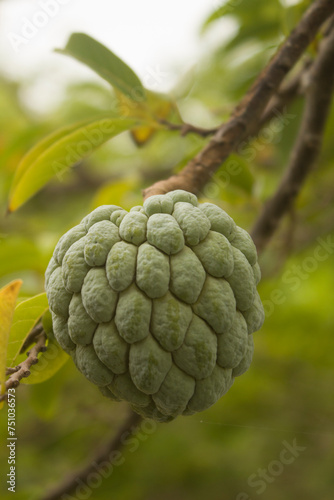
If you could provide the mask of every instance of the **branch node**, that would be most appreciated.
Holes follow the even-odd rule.
[[[41,331],[39,326],[39,334],[34,336],[35,343],[27,354],[27,358],[21,363],[16,367],[10,370],[7,374],[10,377],[5,381],[6,394],[8,389],[17,387],[22,379],[27,377],[31,374],[30,370],[31,366],[32,366],[38,362],[38,354],[44,350],[47,339],[44,329]]]

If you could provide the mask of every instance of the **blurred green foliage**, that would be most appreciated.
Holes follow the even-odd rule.
[[[255,337],[255,353],[252,367],[219,402],[207,411],[192,417],[183,417],[167,425],[161,424],[141,429],[140,437],[125,443],[120,462],[98,488],[91,486],[91,498],[102,500],[113,498],[137,500],[199,500],[205,498],[217,500],[268,498],[272,500],[331,499],[334,486],[333,378],[334,318],[332,302],[334,282],[334,147],[333,143],[334,113],[332,109],[319,162],[299,197],[294,211],[289,213],[260,261],[263,272],[260,293],[265,305],[267,319],[262,329]],[[14,278],[23,278],[21,299],[43,292],[43,274],[56,242],[63,233],[99,204],[118,203],[127,208],[141,202],[141,188],[180,169],[207,141],[192,134],[182,138],[177,132],[160,131],[143,147],[138,149],[127,132],[105,145],[59,180],[55,179],[16,213],[0,218],[0,287]],[[95,448],[111,437],[125,418],[127,407],[106,400],[69,362],[48,382],[17,388],[17,433],[18,439],[17,500],[34,500],[89,458]],[[203,26],[209,30],[212,23],[223,23],[227,15],[236,23],[235,34],[198,65],[191,85],[177,101],[183,119],[198,125],[211,127],[222,123],[311,1],[302,1],[290,8],[277,1],[231,0],[225,9],[217,10]],[[299,97],[287,110],[289,119],[269,123],[266,133],[253,138],[244,150],[227,161],[202,193],[202,197],[221,205],[241,226],[250,229],[265,199],[274,191],[286,165],[301,119],[303,100]],[[82,82],[69,86],[61,105],[50,114],[37,117],[25,108],[19,97],[24,83],[12,83],[1,77],[0,82],[0,162],[0,212],[5,213],[9,188],[16,167],[25,152],[39,140],[57,128],[111,109],[115,98],[104,86]],[[295,442],[304,449],[288,464],[279,465],[281,450]],[[6,414],[4,410],[0,414],[1,427],[6,435]],[[1,498],[10,498],[6,485],[1,481]],[[1,454],[6,472],[7,450],[3,445]],[[314,55],[317,46],[316,42],[309,48],[309,55]]]

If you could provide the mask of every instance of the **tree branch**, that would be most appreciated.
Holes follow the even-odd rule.
[[[280,87],[275,95],[272,96],[260,120],[258,130],[271,119],[275,117],[275,112],[283,110],[285,106],[297,96],[302,86],[302,82],[312,61],[308,57],[301,71],[288,82]],[[160,120],[161,124],[166,126],[167,129],[173,131],[179,131],[181,136],[185,136],[191,133],[198,135],[205,138],[218,132],[220,127],[210,128],[203,128],[184,122],[180,124],[171,123],[167,120]]]
[[[0,396],[0,401],[7,399],[7,392],[9,388],[16,388],[19,384],[22,379],[28,377],[30,374],[30,367],[38,362],[38,354],[46,350],[46,340],[47,338],[43,330],[36,339],[36,343],[27,354],[27,358],[21,363],[13,369],[8,369],[6,373],[10,375],[8,379],[6,380],[5,385],[6,392]]]
[[[258,125],[256,132],[262,128],[265,124],[277,115],[277,112],[281,112],[294,98],[303,93],[303,82],[307,76],[312,63],[311,59],[307,58],[301,70],[292,78],[288,81],[283,83],[276,93],[270,99],[263,113]]]
[[[56,500],[61,499],[63,495],[72,493],[78,486],[82,482],[86,483],[91,473],[96,473],[101,465],[101,464],[106,462],[112,466],[114,452],[118,451],[122,448],[124,439],[128,438],[130,434],[135,434],[138,425],[141,421],[142,417],[130,410],[128,417],[119,429],[116,434],[101,450],[97,452],[96,456],[92,458],[91,462],[79,471],[71,475],[67,478],[58,486],[45,495],[41,500]]]
[[[172,176],[168,179],[156,183],[144,190],[144,198],[157,194],[164,194],[175,189],[184,189],[197,194],[210,179],[212,175],[222,163],[236,148],[245,138],[254,133],[270,99],[278,89],[286,75],[295,64],[308,46],[325,20],[334,12],[334,2],[330,0],[317,0],[311,5],[302,18],[300,22],[280,48],[264,70],[259,76],[246,95],[235,109],[229,121],[222,125],[210,141],[196,157],[188,163],[186,167],[178,174]]]
[[[258,250],[262,251],[272,236],[284,214],[290,209],[302,186],[307,176],[311,170],[320,151],[322,142],[322,138],[327,118],[329,112],[334,85],[334,27],[330,34],[324,39],[317,57],[311,71],[310,78],[306,94],[306,102],[301,127],[285,174],[273,197],[266,203],[251,233]]]

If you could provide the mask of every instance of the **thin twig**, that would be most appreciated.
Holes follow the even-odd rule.
[[[290,209],[306,178],[313,166],[320,151],[324,130],[330,107],[334,84],[334,28],[330,35],[323,40],[317,59],[313,65],[306,95],[305,109],[300,130],[285,174],[273,197],[266,203],[252,230],[252,237],[259,251],[263,250],[276,230],[283,215]]]
[[[10,367],[6,368],[6,376],[9,375],[10,375],[17,372],[20,368],[20,366],[15,366],[17,367]]]
[[[179,131],[181,136],[185,136],[189,134],[189,133],[193,133],[202,137],[207,137],[214,134],[218,131],[219,127],[212,128],[208,129],[200,127],[195,126],[191,124],[184,122],[180,124],[176,124],[172,123],[167,120],[160,120],[161,124],[166,126],[167,129],[174,131]]]
[[[312,61],[308,58],[303,67],[290,81],[280,87],[275,95],[270,100],[267,107],[264,112],[259,123],[259,128],[260,128],[271,119],[275,117],[277,113],[283,110],[287,104],[289,104],[299,93],[305,75]],[[180,124],[171,123],[167,120],[160,120],[161,124],[166,126],[167,129],[173,131],[179,131],[181,136],[185,136],[191,133],[198,135],[205,138],[218,132],[220,127],[210,128],[203,128],[184,122]]]
[[[112,466],[113,462],[112,458],[114,453],[122,448],[125,439],[136,432],[138,425],[143,418],[131,410],[127,419],[126,419],[117,432],[112,438],[92,459],[89,463],[80,470],[66,478],[63,482],[44,496],[41,500],[56,500],[61,499],[63,495],[69,495],[76,489],[81,482],[85,483],[92,472],[96,474],[103,463],[107,463]]]
[[[35,341],[36,338],[44,331],[41,323],[37,323],[39,324],[35,325],[25,340],[20,350],[20,354],[24,353]]]
[[[5,385],[6,392],[0,396],[0,401],[7,400],[7,392],[9,388],[16,388],[19,384],[22,379],[30,375],[30,367],[38,362],[38,353],[46,351],[46,336],[43,331],[36,339],[36,343],[27,354],[27,358],[21,363],[15,369],[10,375],[8,379],[6,380]]]
[[[236,108],[229,121],[220,128],[210,141],[195,158],[191,160],[181,172],[167,179],[156,183],[144,190],[143,194],[145,198],[157,194],[164,194],[175,189],[184,189],[197,194],[210,179],[212,175],[237,146],[248,136],[254,132],[271,98],[277,91],[286,75],[295,64],[308,46],[325,20],[334,12],[334,0],[319,0],[313,2],[302,18],[300,22],[280,48],[264,70],[259,76],[249,91]]]

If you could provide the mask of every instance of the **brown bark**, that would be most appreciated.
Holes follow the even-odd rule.
[[[143,194],[145,199],[156,194],[163,194],[176,189],[183,189],[197,194],[210,179],[213,174],[218,168],[246,137],[250,136],[256,128],[272,96],[279,88],[286,75],[295,64],[313,39],[321,25],[334,11],[334,2],[330,0],[318,0],[311,5],[302,18],[298,25],[279,49],[276,54],[259,76],[243,99],[235,109],[229,121],[221,126],[211,140],[195,158],[191,160],[179,174],[172,176],[168,179],[160,181],[145,189]]]

